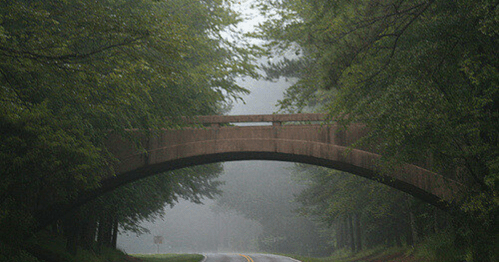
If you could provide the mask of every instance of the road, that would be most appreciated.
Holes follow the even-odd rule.
[[[240,254],[234,253],[236,254],[224,253],[205,253],[205,259],[201,262],[300,262],[300,261],[287,257],[275,255],[267,254]]]

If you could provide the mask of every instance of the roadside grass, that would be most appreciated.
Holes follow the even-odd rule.
[[[458,245],[454,242],[456,238],[453,232],[447,232],[443,231],[443,232],[429,236],[421,243],[416,251],[416,254],[421,257],[429,257],[433,259],[431,261],[443,262],[464,261],[472,261],[472,260],[469,248],[461,246],[459,249]]]
[[[76,256],[68,253],[65,247],[67,242],[62,236],[46,231],[42,231],[31,239],[27,250],[19,254],[7,245],[0,243],[0,261],[19,262],[42,262],[30,253],[35,253],[42,256],[44,260],[58,262],[130,262],[134,261],[147,262],[200,262],[205,256],[197,254],[145,254],[138,254],[128,255],[121,251],[110,248],[101,248],[99,252],[92,250],[87,250],[79,247]]]
[[[337,251],[328,257],[308,257],[296,255],[284,254],[280,254],[282,255],[296,259],[303,262],[367,262],[376,260],[377,261],[386,261],[384,260],[378,260],[385,258],[398,254],[404,255],[408,256],[413,254],[414,250],[409,247],[398,247],[388,248],[380,246],[380,247],[373,248],[361,251],[361,252],[354,254],[348,250],[343,249]],[[418,261],[425,261],[423,260],[415,260]]]
[[[199,262],[199,261],[203,260],[204,256],[199,254],[131,254],[130,256],[141,259],[142,261],[147,262]]]
[[[75,257],[66,250],[66,241],[62,236],[45,231],[42,231],[32,238],[28,243],[29,244],[26,248],[30,250],[30,252],[40,255],[46,260],[60,262],[123,262],[127,256],[124,252],[115,249],[102,247],[98,253],[94,250],[88,250],[78,247],[77,254]],[[25,258],[20,260],[16,259],[8,260],[12,262],[17,261],[39,261],[31,255],[29,256],[33,257],[29,259]]]

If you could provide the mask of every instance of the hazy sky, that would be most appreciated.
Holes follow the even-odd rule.
[[[244,81],[237,81],[240,85],[250,90],[250,94],[242,97],[246,103],[239,102],[235,104],[229,113],[230,115],[253,114],[271,114],[277,111],[276,103],[283,97],[283,92],[290,83],[283,80],[276,82],[271,82],[259,80],[259,81],[252,79],[247,79]]]
[[[273,114],[278,108],[276,106],[278,100],[282,99],[284,90],[291,84],[283,80],[275,82],[263,81],[259,81],[249,78],[248,78],[238,80],[238,84],[250,90],[250,94],[242,97],[246,103],[238,102],[229,113],[230,115],[253,114]],[[256,26],[264,20],[257,10],[251,9],[251,5],[255,2],[251,0],[238,1],[233,7],[236,11],[240,12],[245,20],[237,27],[244,32],[252,32]],[[262,40],[253,40],[252,43],[258,44]],[[263,58],[260,62],[264,63],[266,62]]]

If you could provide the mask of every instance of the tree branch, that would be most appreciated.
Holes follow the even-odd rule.
[[[61,55],[49,55],[39,54],[34,52],[28,51],[21,51],[6,47],[0,47],[0,51],[1,50],[14,55],[9,55],[7,56],[16,57],[21,57],[30,59],[43,60],[66,60],[83,59],[103,52],[115,48],[125,46],[146,38],[150,34],[146,34],[135,38],[126,39],[122,42],[101,47],[93,50],[89,52],[80,54],[76,53]]]

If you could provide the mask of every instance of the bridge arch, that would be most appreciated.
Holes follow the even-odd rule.
[[[128,163],[143,161],[149,162],[119,174],[114,178],[104,181],[102,187],[104,191],[109,191],[120,186],[148,176],[187,167],[220,162],[251,160],[274,160],[308,164],[330,168],[350,173],[380,182],[412,195],[424,201],[443,209],[447,208],[449,203],[453,201],[455,196],[456,185],[453,180],[448,180],[437,174],[423,168],[413,165],[406,165],[389,174],[383,174],[377,165],[380,155],[366,151],[330,144],[280,139],[228,139],[221,140],[198,141],[149,151],[149,156],[142,154],[133,155],[128,158]],[[173,154],[179,157],[169,157]],[[151,155],[155,155],[153,161]]]
[[[383,172],[378,165],[381,156],[365,148],[351,148],[354,143],[366,135],[367,131],[363,125],[352,125],[346,130],[334,124],[322,122],[326,115],[318,114],[294,114],[290,115],[205,116],[190,120],[194,126],[176,130],[163,130],[151,136],[139,131],[130,131],[142,148],[138,149],[135,144],[118,136],[111,136],[105,146],[120,160],[115,167],[116,175],[101,182],[101,187],[81,195],[75,202],[43,211],[38,214],[41,229],[70,210],[120,186],[152,175],[187,167],[211,163],[244,160],[274,160],[310,164],[339,170],[378,181],[412,195],[442,209],[447,208],[450,203],[457,201],[464,187],[458,182],[446,178],[422,167],[409,164],[403,165],[389,172]],[[225,124],[242,122],[271,123],[271,125],[234,126]]]
[[[369,132],[363,125],[352,125],[346,130],[333,123],[324,123],[325,114],[290,114],[286,115],[204,116],[187,120],[199,126],[175,130],[164,130],[151,137],[142,136],[141,142],[146,152],[135,149],[118,137],[110,139],[108,147],[121,161],[116,168],[118,176],[103,182],[103,190],[112,189],[123,184],[154,174],[190,166],[219,162],[242,160],[275,160],[311,164],[336,169],[378,181],[412,195],[440,208],[445,208],[450,203],[455,201],[461,186],[458,182],[448,179],[417,165],[405,164],[390,172],[382,171],[378,164],[381,156],[365,148],[354,148],[350,147]],[[250,122],[258,124],[249,126],[234,126],[229,124]],[[141,136],[138,131],[137,136]]]

